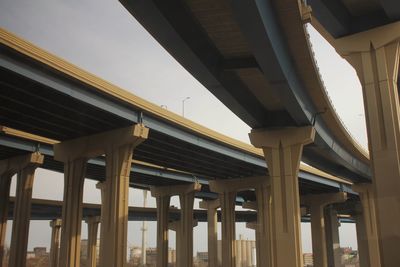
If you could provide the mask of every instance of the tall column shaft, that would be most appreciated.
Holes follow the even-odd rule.
[[[209,201],[204,201],[200,202],[200,208],[208,209],[207,210],[208,235],[208,261],[209,267],[218,267],[218,261],[217,228],[217,220],[218,222],[217,214],[217,210],[220,205],[220,204],[219,200],[211,200]]]
[[[364,217],[362,213],[358,213],[354,215],[356,223],[357,242],[358,250],[359,261],[360,267],[373,267],[370,263],[370,258],[368,254],[368,246],[367,233],[365,221]]]
[[[271,219],[272,219],[271,215],[270,198],[271,198],[270,187],[269,185],[264,185],[256,187],[257,212],[256,238],[257,249],[256,249],[257,265],[262,266],[269,267],[273,266],[271,260],[272,260],[271,253],[270,248],[271,250]]]
[[[60,234],[62,223],[61,219],[56,219],[51,221],[50,222],[50,226],[52,230],[50,246],[49,265],[49,267],[58,267],[59,254],[60,244]]]
[[[97,242],[98,228],[100,221],[100,217],[96,216],[86,218],[86,222],[88,227],[88,235],[87,256],[87,266],[90,267],[96,267],[97,265]]]
[[[331,207],[327,207],[324,212],[325,213],[326,237],[327,251],[328,261],[328,267],[341,267],[341,255],[340,251],[339,228],[340,224],[338,220],[337,211]]]
[[[84,178],[86,171],[86,159],[81,158],[70,161],[64,163],[64,192],[62,212],[62,223],[60,252],[59,267],[76,267],[80,266],[80,249],[81,235],[82,213],[82,204],[83,192]]]
[[[311,127],[303,127],[301,128],[289,128],[272,130],[253,130],[250,134],[250,139],[253,145],[263,149],[267,164],[271,181],[271,232],[272,236],[271,249],[272,266],[287,266],[296,267],[303,266],[301,243],[300,226],[301,219],[300,214],[300,204],[299,197],[298,176],[299,166],[303,148],[303,145],[313,142],[315,134],[315,130]]]
[[[358,216],[358,223],[360,223],[361,231],[365,226],[365,237],[359,240],[367,243],[367,253],[369,260],[368,260],[371,267],[379,267],[385,265],[381,265],[379,238],[378,237],[378,224],[376,214],[375,195],[373,186],[370,184],[359,184],[351,186],[353,190],[359,193],[360,201],[361,199],[362,212],[363,220]]]
[[[313,251],[313,261],[315,266],[327,267],[327,251],[326,244],[325,227],[323,207],[319,206],[312,206],[310,210],[311,210],[311,223]]]
[[[220,204],[221,204],[222,238],[222,266],[227,267],[235,267],[235,206],[236,192],[224,192],[219,194]]]
[[[180,231],[181,243],[180,251],[177,251],[178,264],[177,267],[193,267],[193,208],[195,192],[193,190],[192,192],[188,192],[184,194],[180,194],[179,196],[181,208],[181,227]]]
[[[400,254],[397,248],[400,241],[400,195],[400,135],[399,112],[400,108],[397,84],[400,52],[399,44],[400,36],[400,23],[396,22],[361,33],[336,40],[337,51],[350,62],[356,70],[363,88],[364,101],[370,154],[374,178],[372,183],[376,196],[376,205],[377,225],[380,250],[380,265],[372,265],[377,266],[393,267],[398,265],[400,261]]]
[[[107,150],[106,151],[106,179],[102,185],[103,196],[102,196],[101,237],[100,260],[100,266],[105,267],[110,266],[121,267],[126,265],[127,249],[127,235],[128,213],[128,205],[129,181],[133,150],[133,145],[127,145]]]
[[[10,193],[11,175],[8,174],[4,174],[0,176],[0,267],[4,266],[3,265],[3,262],[5,245],[5,241],[7,225],[8,216],[9,198]]]
[[[157,267],[168,267],[168,227],[169,215],[170,196],[156,196],[157,212]]]
[[[12,233],[10,251],[9,266],[26,266],[26,257],[28,241],[31,209],[32,190],[34,179],[34,174],[37,166],[28,166],[18,172],[17,177],[17,181],[16,198],[14,212],[14,219],[12,229]]]

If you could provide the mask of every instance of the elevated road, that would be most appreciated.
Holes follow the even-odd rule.
[[[31,152],[37,149],[46,156],[45,168],[62,172],[63,165],[53,160],[52,143],[126,126],[140,122],[150,129],[149,139],[136,148],[134,157],[137,161],[148,163],[134,165],[132,175],[132,184],[141,187],[198,181],[206,185],[208,180],[235,178],[265,175],[267,168],[262,152],[258,149],[210,130],[143,100],[80,69],[2,30],[0,34],[0,81],[1,85],[0,98],[0,124],[4,125],[1,137],[2,146],[1,155],[2,159],[27,151]],[[299,174],[302,182],[310,182],[311,187],[303,186],[302,193],[321,192],[332,190],[336,191],[350,183],[303,165]],[[100,180],[104,179],[104,159],[94,159],[88,173],[89,178]],[[179,170],[178,174],[165,169]],[[27,132],[34,134],[34,138],[30,135],[26,136]],[[160,168],[148,168],[152,165]],[[167,181],[163,178],[174,178]],[[15,133],[12,128],[19,129]]]
[[[318,71],[306,29],[304,24],[310,19],[309,9],[300,1],[283,1],[279,0],[247,1],[203,0],[199,1],[119,0],[127,9],[168,52],[212,93],[245,122],[254,129],[314,125],[316,132],[315,142],[304,147],[303,161],[329,173],[358,182],[369,181],[371,177],[368,154],[355,142],[343,125],[329,99]]]

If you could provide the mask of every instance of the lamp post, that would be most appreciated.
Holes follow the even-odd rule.
[[[191,98],[189,97],[187,97],[183,99],[182,102],[182,117],[184,117],[184,113],[185,109],[184,110],[185,101]]]

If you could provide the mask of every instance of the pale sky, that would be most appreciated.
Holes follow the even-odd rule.
[[[181,114],[183,98],[190,97],[185,103],[185,117],[211,129],[248,143],[248,133],[250,128],[239,119],[173,59],[140,25],[122,6],[117,0],[0,0],[0,26],[46,50],[132,93],[158,105],[165,105],[169,111]],[[322,77],[331,98],[338,113],[351,133],[360,144],[367,146],[365,122],[360,84],[352,67],[337,55],[333,48],[309,26],[309,32]],[[36,175],[32,197],[61,200],[63,189],[63,178],[61,174],[39,169]],[[49,221],[31,221],[29,249],[38,246],[48,246],[50,238]],[[356,248],[355,226],[351,224],[343,224],[340,228],[341,246],[349,246]],[[206,230],[206,223],[199,223],[194,232],[194,251],[207,251]],[[100,196],[94,181],[85,180],[84,202],[100,203]],[[128,244],[140,245],[141,240],[140,232],[141,222],[129,222]],[[303,252],[311,252],[311,236],[309,224],[302,224]],[[142,206],[142,191],[130,189],[130,205]],[[149,222],[148,246],[155,246],[156,228],[155,222]],[[237,236],[242,233],[245,238],[254,239],[254,231],[245,229],[244,224],[237,224]],[[86,225],[83,224],[82,238],[86,238]],[[154,199],[149,198],[149,206],[155,206]],[[177,198],[173,198],[172,204],[179,207]],[[7,242],[10,238],[11,226],[9,222]],[[171,246],[174,247],[174,234],[171,233]],[[14,180],[12,190],[16,190]]]

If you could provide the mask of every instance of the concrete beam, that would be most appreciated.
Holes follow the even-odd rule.
[[[236,179],[216,180],[209,181],[210,191],[220,193],[228,191],[233,192],[241,191],[250,189],[254,189],[257,187],[264,185],[269,185],[269,180],[268,176],[255,176],[253,177],[249,177]]]
[[[127,145],[132,145],[135,147],[147,139],[148,135],[149,129],[139,124],[137,124],[132,126],[120,129],[118,129],[102,133],[96,134],[62,142],[54,145],[54,158],[59,161],[65,162],[77,158],[93,158],[104,154],[112,147],[121,147]]]

